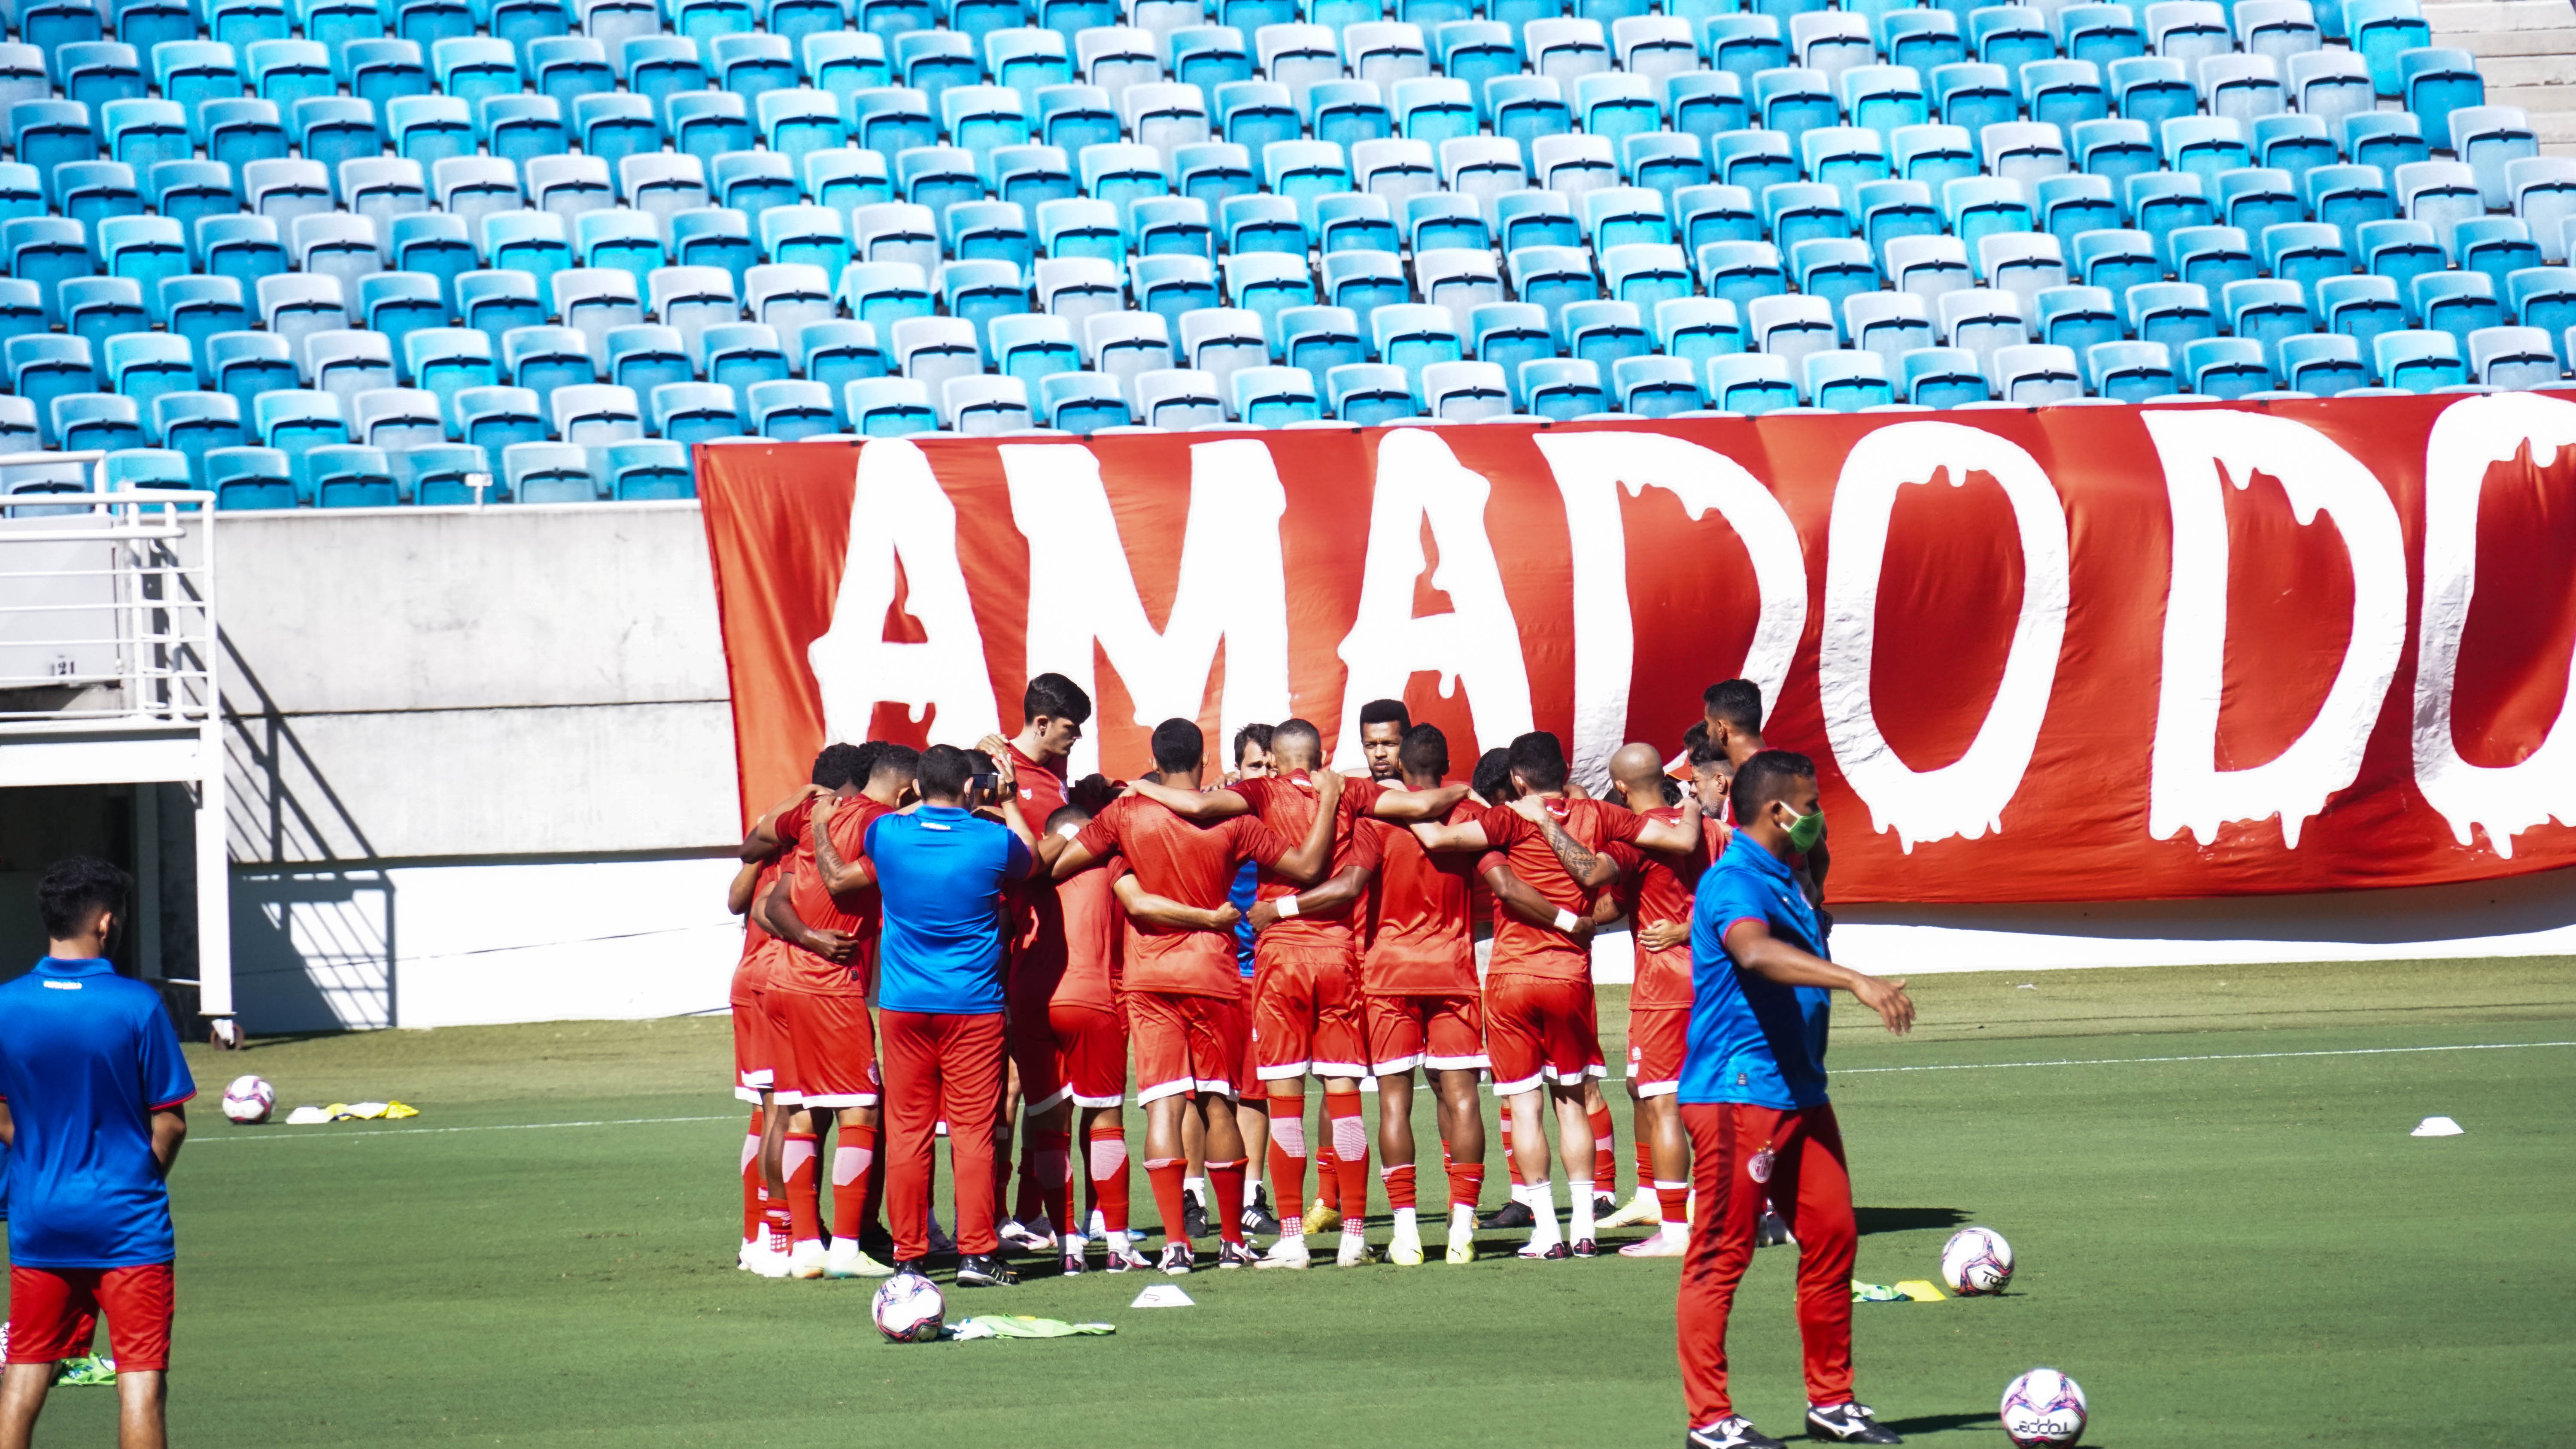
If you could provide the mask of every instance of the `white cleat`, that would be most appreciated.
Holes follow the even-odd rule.
[[[1477,1253],[1472,1225],[1453,1225],[1449,1233],[1445,1261],[1451,1265],[1467,1265],[1476,1261]]]
[[[1417,1225],[1399,1224],[1394,1228],[1386,1254],[1388,1263],[1403,1267],[1420,1266],[1426,1261]]]
[[[1627,1258],[1678,1258],[1686,1255],[1688,1248],[1687,1239],[1664,1233],[1660,1229],[1655,1235],[1618,1248],[1618,1255]]]
[[[1034,1255],[1043,1255],[1058,1251],[1058,1241],[1051,1225],[1042,1216],[1036,1226],[1023,1225],[1015,1220],[1005,1223],[998,1231],[998,1236],[1005,1246]]]
[[[830,1279],[879,1278],[892,1276],[893,1269],[863,1252],[855,1239],[836,1239],[826,1251],[823,1276]]]
[[[1641,1188],[1626,1205],[1598,1221],[1597,1227],[1603,1229],[1659,1224],[1661,1217],[1660,1200],[1651,1189]]]
[[[824,1276],[826,1269],[826,1248],[819,1240],[805,1240],[795,1244],[790,1255],[788,1276],[800,1280],[818,1279]]]
[[[747,1266],[750,1272],[767,1279],[783,1279],[789,1276],[791,1260],[790,1254],[765,1247],[755,1249]]]
[[[1361,1233],[1346,1230],[1341,1236],[1336,1256],[1336,1266],[1344,1268],[1367,1265],[1377,1261],[1377,1256]]]
[[[1280,1237],[1256,1264],[1259,1269],[1284,1269],[1303,1270],[1311,1267],[1311,1253],[1303,1237],[1291,1234]]]
[[[743,1271],[753,1271],[757,1257],[766,1250],[760,1240],[746,1240],[738,1245],[737,1260],[737,1269]]]

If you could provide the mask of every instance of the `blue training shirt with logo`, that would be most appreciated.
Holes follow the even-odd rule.
[[[45,958],[27,974],[0,986],[0,1090],[15,1126],[10,1158],[10,1260],[19,1265],[58,1269],[130,1267],[174,1261],[175,1245],[165,1182],[151,1149],[151,1114],[189,1101],[196,1089],[173,1026],[154,987],[116,974],[107,960]]]
[[[1030,875],[1034,860],[1027,846],[1005,826],[955,807],[924,805],[910,812],[881,816],[868,827],[865,846],[877,877],[884,913],[878,949],[880,1009],[933,1014],[979,1014],[1004,1010],[1003,930],[997,908],[1005,885]]]
[[[1257,862],[1247,859],[1240,865],[1228,897],[1240,915],[1234,930],[1240,975],[1247,981],[1255,976],[1254,930],[1249,918],[1257,897],[1259,867]]]
[[[1678,1096],[1683,1103],[1742,1103],[1785,1110],[1819,1105],[1827,1101],[1825,1062],[1831,991],[1823,987],[1783,985],[1740,967],[1724,949],[1724,935],[1735,923],[1749,919],[1764,922],[1773,936],[1830,960],[1815,913],[1786,864],[1739,830],[1717,862],[1702,874],[1696,890],[1692,920],[1693,1002]]]

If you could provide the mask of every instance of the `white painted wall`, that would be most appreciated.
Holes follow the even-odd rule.
[[[739,926],[722,908],[738,828],[730,706],[702,525],[695,503],[227,514],[221,540],[236,966],[244,1024],[256,1031],[651,1016],[720,1009],[739,948]],[[2576,876],[2561,872],[2462,886],[2347,894],[2089,905],[1841,908],[1836,955],[1860,968],[1900,975],[1975,969],[2576,953]],[[1596,977],[1629,980],[1628,937],[1610,932],[1596,943]]]

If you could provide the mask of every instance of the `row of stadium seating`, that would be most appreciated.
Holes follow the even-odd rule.
[[[0,432],[20,445],[104,450],[127,486],[197,482],[239,507],[671,496],[687,492],[687,447],[723,438],[1627,416],[2556,385],[2576,348],[2576,162],[2543,156],[2521,111],[2488,105],[2470,57],[2435,47],[2414,0],[2205,0],[2020,6],[1635,3],[1305,1],[899,0],[619,0],[199,1],[21,3],[0,61],[8,161],[0,162]]]

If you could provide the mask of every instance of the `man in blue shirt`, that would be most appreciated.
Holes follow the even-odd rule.
[[[0,988],[0,1139],[10,1147],[10,1330],[7,1368],[0,1375],[0,1449],[28,1446],[59,1360],[86,1354],[103,1310],[118,1371],[121,1449],[159,1449],[166,1441],[164,1414],[176,1250],[164,1181],[186,1132],[183,1104],[196,1092],[175,1032],[153,987],[117,975],[104,956],[132,884],[121,870],[93,858],[75,857],[56,864],[38,883],[50,954],[31,971]]]
[[[1009,762],[943,745],[923,752],[917,767],[918,808],[874,820],[864,838],[884,907],[879,946],[878,1008],[885,1094],[886,1200],[898,1272],[920,1273],[927,1248],[935,1125],[949,1124],[961,1286],[1007,1286],[1018,1279],[999,1259],[992,1143],[999,1125],[1006,1063],[1003,891],[1032,872],[1038,840],[1021,814]],[[998,806],[1000,821],[970,812],[987,804]]]
[[[1815,909],[1792,873],[1791,860],[1822,843],[1824,827],[1813,763],[1803,755],[1765,749],[1740,764],[1731,787],[1737,830],[1722,856],[1699,879],[1691,921],[1693,1001],[1678,1096],[1692,1146],[1699,1203],[1677,1298],[1677,1333],[1689,1422],[1688,1449],[1781,1449],[1730,1406],[1724,1342],[1732,1295],[1753,1255],[1766,1195],[1783,1215],[1799,1249],[1798,1302],[1811,1439],[1846,1443],[1902,1443],[1855,1400],[1850,1347],[1850,1282],[1858,1238],[1844,1150],[1827,1092],[1824,1066],[1831,990],[1849,990],[1900,1036],[1911,1028],[1914,1012],[1902,981],[1883,981],[1831,962]]]

